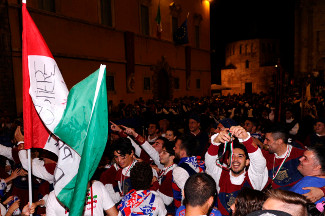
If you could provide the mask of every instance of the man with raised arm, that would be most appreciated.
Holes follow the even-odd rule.
[[[223,215],[229,215],[230,211],[230,207],[234,202],[238,194],[243,187],[250,187],[257,190],[262,190],[268,179],[268,176],[266,166],[266,161],[262,154],[261,150],[254,144],[250,134],[245,131],[245,129],[240,126],[233,126],[229,129],[227,128],[219,133],[212,136],[211,139],[211,144],[205,157],[206,172],[212,176],[216,182],[218,194],[217,200],[218,208]],[[232,141],[229,133],[238,138],[238,141],[243,144],[237,143],[233,144],[233,149],[232,154],[229,155],[228,163],[230,168],[226,169],[222,167],[221,163],[215,164],[220,161],[218,157],[219,145],[222,143],[228,143]]]

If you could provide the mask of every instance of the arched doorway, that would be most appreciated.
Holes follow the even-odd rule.
[[[154,73],[153,78],[153,93],[154,99],[159,99],[157,100],[165,101],[169,100],[173,98],[173,78],[171,73],[171,69],[163,56],[160,62],[159,60],[157,63],[153,68]]]

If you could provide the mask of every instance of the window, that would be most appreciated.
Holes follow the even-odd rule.
[[[180,89],[179,78],[174,78],[174,89]]]
[[[55,8],[55,0],[38,0],[38,5],[39,9],[45,10],[50,12],[54,12],[56,11]]]
[[[246,60],[245,65],[246,68],[249,68],[249,62],[250,61]]]
[[[101,12],[101,24],[108,26],[112,26],[112,0],[100,0]]]
[[[150,90],[151,89],[150,84],[150,77],[144,77],[144,90]]]
[[[200,89],[200,79],[196,79],[196,88],[199,89]]]
[[[242,45],[240,45],[239,50],[239,54],[242,54]]]
[[[200,27],[199,26],[195,26],[195,42],[196,48],[199,48],[200,46]]]
[[[141,16],[141,33],[145,35],[149,35],[149,8],[147,6],[143,5],[142,4],[140,10]]]
[[[108,75],[107,78],[107,82],[106,80],[107,84],[107,91],[112,91],[110,92],[115,91],[115,80],[113,75]]]
[[[234,56],[235,52],[235,45],[233,45],[233,53],[232,53]]]
[[[173,37],[178,27],[178,18],[176,17],[172,17],[172,37]]]

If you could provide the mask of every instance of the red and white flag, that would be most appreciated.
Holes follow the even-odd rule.
[[[24,128],[24,145],[25,149],[34,148],[44,148],[57,154],[57,149],[59,140],[54,136],[50,135],[61,119],[63,113],[66,105],[68,90],[57,65],[44,39],[35,24],[26,8],[26,3],[23,2],[22,6],[23,24],[23,56],[22,54],[23,62],[22,68],[23,74],[23,106]]]

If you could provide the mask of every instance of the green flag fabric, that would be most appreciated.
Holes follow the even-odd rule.
[[[108,136],[108,115],[107,100],[106,77],[106,66],[102,64],[99,69],[77,84],[70,90],[67,101],[67,105],[62,118],[53,133],[66,143],[59,147],[59,157],[54,176],[55,180],[54,185],[55,194],[60,202],[70,209],[69,216],[78,216],[82,215],[85,203],[87,187],[88,182],[93,175],[98,165],[104,151]]]
[[[157,23],[157,35],[160,39],[161,37],[161,32],[163,31],[162,27],[161,18],[160,5],[160,1],[158,6],[157,13],[155,20]]]

